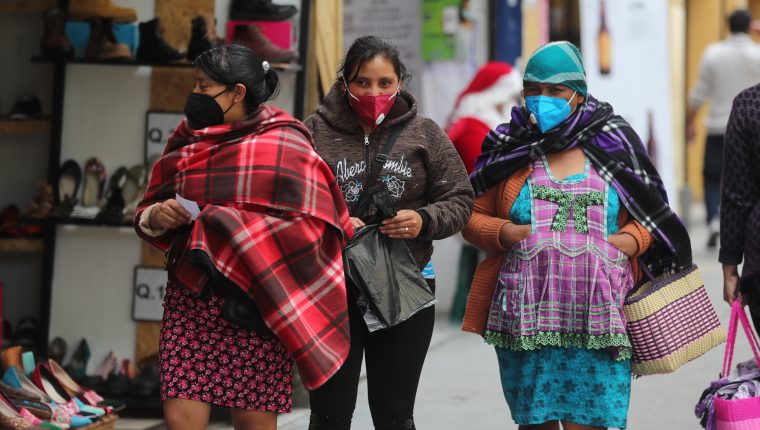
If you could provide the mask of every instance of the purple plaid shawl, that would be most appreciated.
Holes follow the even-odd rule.
[[[641,258],[650,277],[689,266],[692,261],[690,239],[683,223],[668,205],[668,199],[661,179],[638,135],[624,119],[615,114],[611,105],[588,96],[586,101],[558,127],[546,134],[542,134],[530,122],[525,107],[513,107],[510,122],[491,130],[482,144],[482,152],[470,177],[476,195],[480,195],[490,188],[495,186],[543,154],[558,152],[580,146],[604,179],[614,187],[630,214],[650,232],[655,240],[648,250]]]

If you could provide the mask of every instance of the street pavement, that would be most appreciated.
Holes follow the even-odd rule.
[[[423,430],[510,430],[517,429],[511,418],[500,387],[497,361],[493,349],[484,343],[479,336],[461,332],[442,316],[436,323],[434,336],[422,374],[415,411],[416,428]],[[688,430],[701,428],[694,414],[694,407],[705,387],[718,376],[722,365],[723,346],[719,346],[697,360],[686,365],[673,374],[643,377],[633,381],[628,428],[635,430]],[[695,210],[690,230],[695,261],[702,271],[710,297],[723,323],[727,325],[730,308],[722,300],[722,277],[716,250],[706,250],[707,230],[703,225],[699,210]],[[362,379],[352,428],[362,430],[373,428],[367,402],[366,381]],[[308,426],[308,410],[298,409],[291,414],[280,416],[279,430],[305,430]],[[736,359],[742,362],[751,356],[749,346],[740,339],[737,346]]]

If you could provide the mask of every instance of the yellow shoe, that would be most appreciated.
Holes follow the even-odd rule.
[[[117,23],[133,22],[137,20],[136,11],[131,8],[124,8],[113,5],[110,0],[69,0],[68,19],[73,20],[87,20],[95,18],[110,18]]]

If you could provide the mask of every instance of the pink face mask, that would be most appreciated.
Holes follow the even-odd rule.
[[[349,96],[349,103],[355,113],[362,122],[366,124],[371,125],[375,128],[380,125],[387,116],[393,105],[396,97],[399,91],[399,86],[394,93],[389,95],[377,95],[373,96],[369,95],[356,96],[352,94],[348,88],[347,84],[344,79],[344,83]]]

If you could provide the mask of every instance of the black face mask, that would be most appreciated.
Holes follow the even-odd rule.
[[[221,107],[214,99],[229,90],[225,89],[214,97],[200,93],[191,93],[188,97],[184,110],[185,114],[189,121],[190,126],[195,130],[203,129],[207,127],[224,123],[224,116],[232,107],[234,104],[233,102],[228,109],[223,111]]]

